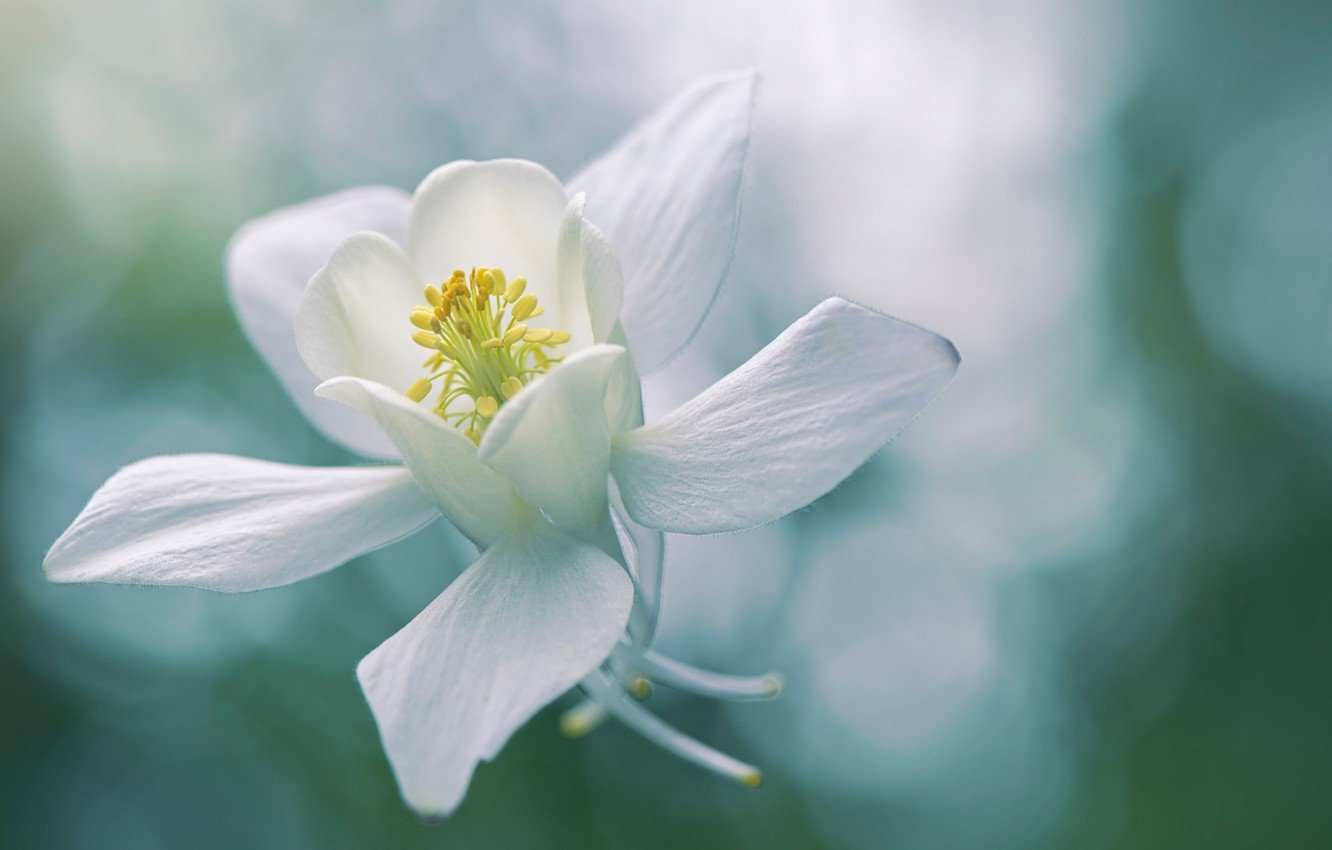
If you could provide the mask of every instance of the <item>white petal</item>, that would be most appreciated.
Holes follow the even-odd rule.
[[[560,318],[557,290],[556,245],[567,200],[559,180],[542,166],[523,160],[505,159],[482,162],[455,161],[430,173],[417,190],[412,203],[408,236],[408,253],[425,280],[434,284],[447,279],[454,270],[476,267],[499,267],[511,279],[522,276],[553,318]]]
[[[190,586],[229,592],[249,591],[287,584],[325,571],[411,533],[439,515],[403,467],[309,468],[223,455],[201,454],[155,457],[123,468],[105,483],[46,555],[44,567],[50,580],[61,582],[98,582]]]
[[[688,343],[705,317],[728,270],[738,230],[741,185],[749,143],[756,77],[751,71],[711,77],[695,85],[630,131],[618,144],[569,180],[570,192],[587,192],[587,217],[605,231],[625,272],[623,320],[640,370],[646,375],[664,363]]]
[[[441,816],[451,813],[461,801],[476,763],[494,758],[513,732],[543,706],[580,681],[609,655],[624,627],[633,591],[622,566],[592,547],[584,545],[533,515],[483,555],[417,618],[363,659],[357,670],[404,798],[421,814]]]
[[[326,435],[354,450],[372,456],[392,456],[392,448],[381,431],[356,412],[314,396],[313,389],[319,382],[298,354],[293,327],[297,306],[308,282],[327,261],[336,245],[355,231],[377,231],[400,243],[404,242],[410,198],[403,190],[386,187],[364,187],[334,194],[280,210],[246,224],[233,237],[227,249],[227,271],[233,305],[247,336],[288,390],[301,411]]]
[[[616,434],[641,426],[644,420],[643,399],[641,382],[623,326],[617,322],[611,330],[607,342],[625,348],[625,355],[620,359],[608,385],[605,405],[612,433]]]
[[[480,446],[480,459],[509,478],[518,494],[526,501],[546,510],[557,525],[589,540],[597,539],[597,531],[609,522],[607,492],[611,435],[604,406],[607,385],[619,359],[626,353],[620,346],[598,345],[573,354],[549,374],[525,388],[504,405],[489,426]]]
[[[617,327],[623,299],[623,284],[620,267],[603,234],[583,217],[584,195],[579,195],[572,200],[565,211],[561,225],[558,247],[558,284],[561,307],[561,329],[573,334],[572,347],[579,348],[594,343],[606,342]]]
[[[416,329],[408,320],[413,307],[424,300],[420,278],[399,247],[388,238],[371,232],[356,233],[338,244],[328,262],[310,282],[298,306],[295,328],[299,352],[311,370],[322,380],[348,375],[367,379],[405,391],[422,373],[422,363],[428,353],[411,340]]]
[[[354,406],[374,418],[388,434],[421,488],[456,527],[483,549],[497,540],[509,524],[516,502],[513,489],[503,477],[478,459],[476,447],[459,431],[425,407],[414,404],[402,393],[374,382],[352,377],[341,377],[328,381],[317,389],[319,395]]]
[[[669,531],[698,534],[737,530],[772,521],[815,500],[836,485],[900,431],[948,385],[960,362],[955,348],[944,337],[832,297],[806,315],[744,365],[660,421],[617,438],[612,455],[612,470],[630,514],[643,525]]]

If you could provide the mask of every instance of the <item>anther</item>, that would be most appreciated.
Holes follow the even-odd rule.
[[[432,306],[439,307],[443,302],[443,296],[439,289],[432,285],[427,285],[424,290],[424,295],[428,303]]]
[[[547,341],[552,337],[553,333],[549,328],[532,328],[523,336],[523,340],[527,342],[538,343]]]
[[[426,331],[417,331],[412,334],[412,338],[415,343],[425,348],[436,349],[439,338],[436,334]]]
[[[431,381],[425,378],[420,378],[414,382],[407,391],[407,396],[414,402],[420,402],[428,395],[432,387]]]
[[[553,330],[548,340],[551,345],[557,345],[569,342],[571,338],[571,334],[565,331]]]
[[[497,412],[499,405],[496,399],[492,396],[487,395],[477,399],[475,404],[477,413],[486,419],[491,419]]]
[[[520,379],[516,377],[510,377],[501,383],[501,392],[506,400],[512,398],[521,389],[523,385]]]
[[[432,312],[418,308],[411,313],[409,319],[413,325],[423,330],[432,330],[431,323],[437,321]]]
[[[537,306],[537,300],[535,296],[531,294],[527,294],[519,298],[513,307],[512,312],[513,317],[519,321],[523,321],[532,315]]]
[[[519,323],[507,331],[502,340],[503,346],[509,346],[524,338],[528,331],[526,324]]]
[[[508,286],[505,292],[505,300],[507,304],[512,304],[522,296],[526,286],[526,279],[520,276],[515,278]]]

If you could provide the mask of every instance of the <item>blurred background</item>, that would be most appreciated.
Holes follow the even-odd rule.
[[[1312,0],[825,2],[462,3],[283,0],[6,0],[0,8],[0,709],[0,846],[7,848],[1079,848],[1332,846],[1332,51],[1332,6]],[[785,671],[791,686],[783,701],[726,708],[657,691],[653,707],[683,728],[764,767],[769,783],[753,792],[684,766],[612,723],[578,742],[555,731],[560,703],[535,718],[477,778],[458,815],[426,827],[401,803],[353,673],[355,662],[419,611],[473,555],[444,524],[295,587],[232,597],[190,590],[46,585],[41,556],[108,474],[159,452],[218,451],[313,465],[352,460],[308,426],[242,335],[226,299],[222,259],[227,237],[249,217],[343,187],[380,182],[408,188],[451,158],[532,157],[566,176],[697,76],[750,65],[764,72],[736,263],[718,307],[688,353],[646,383],[651,416],[738,365],[827,293],[842,294],[949,335],[966,356],[958,383],[898,441],[815,507],[754,533],[669,542],[662,646],[730,672]]]

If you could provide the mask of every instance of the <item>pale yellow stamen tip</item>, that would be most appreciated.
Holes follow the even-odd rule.
[[[544,314],[544,307],[538,305],[531,313],[527,318],[535,318],[540,316]]]
[[[548,328],[533,328],[526,333],[523,337],[524,341],[529,342],[538,343],[547,341],[551,339],[553,332]]]
[[[527,325],[519,323],[507,331],[504,336],[501,343],[505,346],[509,346],[524,338],[528,331]]]
[[[413,383],[405,394],[414,402],[420,402],[428,395],[432,387],[431,381],[425,378],[420,378]]]
[[[642,700],[646,699],[652,695],[652,685],[649,679],[641,675],[636,675],[630,682],[627,688],[629,694],[637,699]]]
[[[565,331],[554,330],[548,340],[551,345],[557,345],[569,342],[571,338],[571,334]]]
[[[433,349],[437,349],[437,345],[440,340],[436,334],[423,330],[412,333],[412,338],[415,343],[423,347]]]
[[[522,296],[526,286],[526,279],[520,276],[515,278],[508,286],[505,292],[505,301],[510,304],[514,303]]]
[[[504,345],[504,342],[498,338],[490,338],[481,343],[482,348],[487,349],[491,349],[498,348]]]
[[[430,305],[436,307],[440,306],[444,300],[442,294],[439,289],[432,285],[427,285],[424,290],[424,296]]]
[[[738,778],[741,784],[751,788],[760,788],[763,784],[763,776],[761,772],[755,769],[743,772]]]
[[[521,389],[523,385],[520,379],[516,377],[510,377],[501,383],[501,392],[506,400],[512,398]]]
[[[512,309],[512,314],[515,320],[522,321],[531,316],[537,307],[537,300],[535,296],[531,294],[526,294],[517,300]]]
[[[409,318],[412,324],[423,330],[433,330],[432,323],[438,322],[433,312],[421,309],[417,309],[412,312]]]
[[[479,445],[481,435],[475,428],[470,428],[465,431],[465,436],[475,445]]]
[[[506,290],[506,277],[502,270],[497,268],[492,268],[487,271],[489,271],[493,287],[495,292],[500,292]]]
[[[490,419],[495,415],[498,409],[499,405],[498,401],[492,396],[484,396],[476,400],[476,410],[483,418]]]

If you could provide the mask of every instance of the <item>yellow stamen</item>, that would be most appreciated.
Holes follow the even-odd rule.
[[[510,346],[522,339],[523,339],[528,330],[525,324],[519,323],[507,331],[502,340],[503,346]]]
[[[520,276],[515,278],[508,286],[505,292],[505,300],[507,304],[512,304],[522,296],[526,286],[526,279]]]
[[[425,348],[436,349],[439,338],[436,334],[426,331],[417,331],[412,334],[412,338],[415,343]]]
[[[433,330],[432,326],[432,322],[438,322],[432,311],[423,310],[418,308],[411,313],[409,318],[412,324],[423,330]]]
[[[425,378],[420,378],[415,381],[407,391],[407,396],[414,402],[420,402],[427,396],[432,388],[432,382]]]
[[[528,294],[522,296],[513,307],[512,312],[513,318],[518,321],[523,321],[532,315],[533,311],[538,307],[535,295]]]
[[[571,340],[570,334],[550,328],[530,328],[525,321],[544,312],[535,294],[527,291],[527,280],[520,276],[510,280],[501,269],[479,266],[468,271],[456,270],[445,281],[423,288],[427,305],[416,306],[409,315],[413,342],[434,352],[423,364],[427,373],[405,392],[413,402],[425,401],[439,385],[434,412],[461,431],[478,446],[487,426],[500,409],[532,380],[563,360],[551,349]]]

